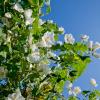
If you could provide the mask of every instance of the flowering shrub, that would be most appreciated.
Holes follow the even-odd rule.
[[[95,89],[91,91],[89,90],[81,90],[81,88],[77,86],[73,87],[73,83],[84,71],[87,66],[91,61],[91,56],[93,56],[97,58],[100,58],[100,54],[96,52],[100,47],[100,43],[96,42],[95,44],[91,41],[89,41],[89,36],[85,35],[81,35],[81,41],[77,42],[72,34],[64,34],[64,28],[59,26],[51,20],[45,20],[39,19],[46,14],[43,12],[42,8],[45,8],[47,14],[51,11],[50,4],[50,0],[0,0],[0,100],[59,100],[78,100],[79,98],[83,98],[91,100],[99,100],[100,95],[100,91],[99,91]],[[63,88],[65,85],[69,95],[66,99],[62,94]],[[91,85],[95,87],[97,86],[96,80],[92,78],[90,81]],[[59,41],[59,36],[64,36],[64,41]],[[81,97],[78,95],[81,94]]]

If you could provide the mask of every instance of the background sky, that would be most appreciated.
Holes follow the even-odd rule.
[[[51,13],[47,16],[44,18],[49,19],[50,19],[57,23],[59,26],[63,26],[65,28],[65,32],[68,33],[72,33],[77,40],[79,39],[81,34],[86,34],[90,36],[90,40],[93,40],[95,43],[96,41],[100,42],[100,0],[51,0],[51,9],[52,7]],[[75,86],[79,86],[83,89],[89,89],[93,87],[90,84],[90,80],[91,78],[95,78],[97,81],[98,85],[97,89],[100,89],[100,59],[97,59],[93,58],[93,60],[89,65],[81,77],[77,79],[74,83]],[[64,89],[65,92],[64,93],[66,96],[66,90]]]

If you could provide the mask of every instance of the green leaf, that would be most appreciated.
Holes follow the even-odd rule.
[[[53,50],[57,50],[61,48],[60,44],[55,44],[57,45],[54,45],[50,48]]]
[[[60,71],[60,75],[62,79],[67,77],[67,69],[63,69]]]
[[[56,83],[55,88],[56,91],[60,93],[64,90],[63,89],[65,83],[62,79],[59,83]]]
[[[71,96],[67,99],[70,100],[78,100],[77,97],[73,96]]]
[[[95,90],[93,91],[97,94],[96,95],[100,97],[100,91],[99,90]]]
[[[56,42],[58,39],[58,35],[55,35],[54,38]]]
[[[77,76],[77,71],[75,70],[73,70],[69,72],[69,75],[72,77]]]
[[[82,91],[82,94],[85,95],[86,95],[92,91],[84,90],[86,91]]]
[[[97,93],[94,92],[90,93],[89,98],[89,100],[98,100],[96,98],[96,94]]]
[[[37,86],[36,88],[35,86],[32,91],[32,95],[35,96],[36,96],[36,94],[38,90]]]
[[[47,14],[51,12],[51,7],[49,6],[47,6],[46,11]]]
[[[79,42],[78,42],[74,44],[74,49],[76,52],[81,51],[82,53],[88,50],[88,49],[87,45],[83,44]]]

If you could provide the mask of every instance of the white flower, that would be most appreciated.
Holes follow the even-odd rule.
[[[25,100],[25,99],[21,94],[20,89],[17,89],[15,93],[11,94],[10,93],[6,99],[7,100]]]
[[[32,18],[28,18],[28,20],[27,18],[25,22],[26,26],[28,25],[31,25],[34,21],[36,19]]]
[[[21,12],[25,12],[24,11],[22,7],[19,3],[17,3],[13,6],[13,10],[14,9],[17,11],[23,13]]]
[[[97,41],[94,45],[93,42],[94,41],[89,41],[88,46],[88,48],[93,52],[91,52],[94,57],[99,58],[100,58],[100,53],[95,52],[99,49],[100,49],[100,43],[98,42]]]
[[[40,66],[41,68],[40,69],[44,72],[42,73],[46,75],[51,73],[51,69],[47,66],[49,65],[42,64],[44,65],[41,64]]]
[[[52,24],[53,22],[53,20],[47,20],[49,21],[47,22]]]
[[[50,0],[48,0],[44,3],[48,6],[50,5]]]
[[[88,43],[88,47],[92,52],[93,46],[93,41],[89,41]]]
[[[93,52],[93,56],[97,58],[100,58],[100,53]]]
[[[42,42],[44,47],[51,47],[54,43],[54,33],[48,32],[46,32],[42,38]]]
[[[77,95],[81,93],[81,88],[77,86],[73,88],[72,89],[73,85],[71,82],[68,82],[67,88],[68,90],[68,94],[71,95],[77,96]]]
[[[65,38],[64,36],[65,43],[73,44],[75,41],[75,40],[72,34],[65,34]]]
[[[87,35],[83,35],[82,34],[81,39],[86,42],[89,40],[89,36]]]
[[[90,81],[91,85],[94,85],[92,86],[97,87],[98,85],[96,82],[96,81],[93,77]]]
[[[73,86],[73,84],[72,83],[68,81],[66,87],[67,89],[71,89]]]
[[[10,12],[6,12],[8,13],[5,13],[5,17],[10,18],[12,17]]]
[[[67,83],[66,87],[68,90],[68,94],[71,95],[73,94],[73,89],[72,91],[73,84],[69,81],[67,81]]]
[[[64,32],[65,31],[63,27],[59,27],[59,29],[57,29],[61,32]]]
[[[32,63],[37,63],[40,59],[40,53],[38,52],[33,52],[33,53],[28,55],[27,60],[28,61]]]
[[[42,25],[46,22],[41,19],[39,19],[39,25]]]
[[[100,49],[100,43],[98,42],[96,42],[93,46],[93,50],[95,51],[99,49]]]
[[[32,15],[32,9],[28,9],[24,11],[24,14],[26,19],[30,19]]]
[[[44,72],[42,73],[46,75],[51,73],[51,70],[48,66],[48,62],[46,61],[41,61],[39,64],[39,66],[37,66],[37,70],[42,72]]]
[[[98,42],[97,41],[94,45],[93,42],[94,41],[89,41],[88,46],[88,47],[90,50],[94,50],[92,51],[94,52],[99,49],[100,49],[100,43]]]
[[[78,87],[74,87],[73,92],[74,96],[76,96],[81,93],[81,88],[77,86]]]
[[[73,90],[71,89],[69,89],[68,94],[71,95],[73,94]]]

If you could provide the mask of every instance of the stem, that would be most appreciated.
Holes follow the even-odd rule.
[[[21,82],[25,81],[24,80],[28,78],[28,76],[32,74],[33,73],[28,73],[25,77]]]

